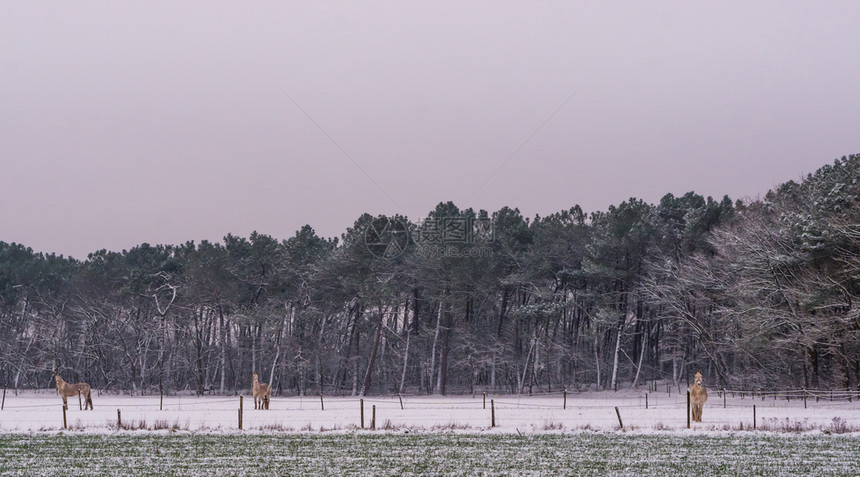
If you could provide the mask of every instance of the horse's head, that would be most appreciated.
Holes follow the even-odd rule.
[[[697,372],[695,376],[695,378],[694,383],[698,386],[704,388],[703,379],[701,372]]]
[[[253,373],[253,380],[254,382],[258,382],[258,375],[257,373]]]
[[[55,381],[57,385],[59,385],[64,382],[64,381],[60,375],[58,374],[56,374],[55,377]]]

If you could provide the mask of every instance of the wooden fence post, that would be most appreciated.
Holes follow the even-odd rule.
[[[756,427],[756,407],[757,406],[753,405],[753,428],[755,431]]]
[[[66,413],[67,409],[67,405],[63,405],[62,407],[63,413],[63,428],[66,429],[67,429],[67,417]]]
[[[803,397],[804,405],[804,409],[807,409],[807,392],[805,388],[803,390]]]
[[[163,410],[163,398],[164,392],[163,394],[163,389],[164,388],[160,389],[160,410]]]
[[[371,431],[376,429],[375,422],[376,424],[376,405],[372,405],[371,427]]]
[[[486,392],[484,392],[483,395],[483,409],[486,409]]]
[[[494,404],[494,400],[491,399],[491,427],[495,427],[495,419]]]
[[[620,428],[623,429],[623,423],[620,414],[619,408],[616,405],[615,409],[616,413],[619,423]]]
[[[83,410],[81,397],[81,393],[79,391],[78,395],[79,401],[79,410]]]
[[[117,409],[117,428],[120,429],[122,428],[121,413],[120,409]]]
[[[243,430],[243,397],[241,394],[239,397],[238,422],[238,426],[239,430]]]
[[[360,398],[360,417],[361,415],[360,423],[361,429],[364,429],[364,400]]]
[[[726,397],[727,393],[724,388],[722,395],[723,393],[724,409],[726,408]]]
[[[405,409],[404,408],[403,402],[402,399],[402,395],[400,394],[398,394],[399,399],[400,403],[401,410]]]
[[[564,391],[564,396],[563,405],[563,409],[566,409],[567,394],[567,390],[565,386]]]
[[[687,405],[686,407],[687,411],[687,428],[690,429],[691,425],[691,409],[690,396],[690,392],[688,389],[687,394],[687,401],[686,399]]]
[[[5,406],[6,388],[4,385],[2,400],[2,404],[0,404],[0,411],[1,409],[2,411]]]
[[[322,392],[320,392],[320,396],[321,410],[324,411],[324,405],[323,396]]]

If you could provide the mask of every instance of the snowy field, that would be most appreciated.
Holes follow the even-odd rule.
[[[466,396],[365,397],[363,429],[360,398],[342,397],[274,397],[269,411],[254,410],[251,397],[243,397],[242,430],[238,430],[239,396],[168,396],[162,403],[159,396],[93,395],[95,411],[79,411],[77,398],[70,399],[65,430],[60,397],[47,391],[7,393],[0,416],[0,475],[388,475],[677,475],[681,472],[705,475],[860,475],[860,401],[808,399],[806,409],[802,399],[727,396],[725,401],[713,391],[703,414],[703,422],[686,429],[686,394],[652,392],[646,399],[644,391],[577,393],[532,396],[486,395]],[[757,423],[752,431],[754,404]]]
[[[338,431],[356,429],[401,430],[442,430],[449,429],[507,433],[586,430],[616,430],[620,428],[618,413],[626,431],[657,431],[686,430],[686,393],[648,392],[641,391],[570,393],[555,393],[532,396],[500,395],[435,396],[341,397],[273,397],[269,411],[255,410],[251,396],[242,397],[242,426],[244,431]],[[80,411],[78,398],[69,398],[66,427],[76,432],[109,432],[117,430],[120,418],[124,429],[148,429],[171,428],[175,430],[213,432],[238,432],[240,396],[164,396],[130,396],[93,392],[94,411]],[[692,423],[692,429],[702,431],[751,429],[755,405],[755,427],[760,430],[821,430],[837,432],[860,431],[860,400],[831,400],[824,394],[818,401],[797,399],[727,395],[725,400],[712,390],[705,406],[702,423]],[[63,429],[62,403],[56,392],[45,391],[7,392],[0,416],[0,433],[54,431]],[[362,427],[362,400],[365,420]]]

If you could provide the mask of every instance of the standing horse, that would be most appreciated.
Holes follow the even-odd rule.
[[[88,409],[93,410],[93,404],[91,396],[91,387],[86,383],[79,383],[73,384],[65,382],[61,376],[58,373],[55,377],[56,385],[58,392],[62,399],[64,406],[68,409],[67,401],[67,397],[78,395],[82,395],[85,399],[85,403],[84,410]]]
[[[697,372],[695,376],[694,382],[690,389],[690,395],[692,410],[692,420],[696,422],[702,422],[702,412],[704,403],[707,401],[708,397],[706,389],[703,380],[701,372]]]
[[[255,409],[269,409],[270,393],[271,389],[269,385],[264,383],[259,382],[257,373],[253,373],[253,385],[252,390],[254,399]]]

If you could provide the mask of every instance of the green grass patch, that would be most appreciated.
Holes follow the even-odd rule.
[[[294,433],[242,434],[121,432],[110,436],[71,432],[58,434],[0,434],[0,475],[188,475],[374,475],[397,476],[420,475],[687,475],[860,475],[860,439],[851,435],[722,433],[713,435],[668,433],[647,434],[582,432],[557,434],[397,433],[356,432],[316,434]]]

